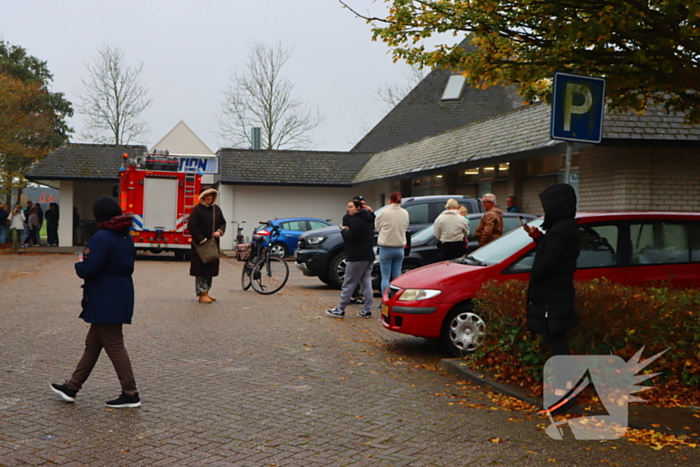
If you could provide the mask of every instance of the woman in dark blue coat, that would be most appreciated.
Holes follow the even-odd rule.
[[[84,280],[81,318],[91,325],[86,338],[85,351],[70,380],[63,384],[52,384],[51,388],[67,402],[74,402],[77,393],[89,376],[96,363],[103,347],[112,362],[120,382],[122,393],[118,398],[107,402],[108,407],[118,408],[139,407],[140,401],[129,357],[124,344],[122,329],[123,324],[131,324],[134,306],[134,289],[132,277],[135,258],[135,248],[129,232],[132,222],[131,217],[124,215],[116,201],[108,196],[96,200],[93,210],[99,229],[88,242],[82,255],[81,261],[75,264],[76,274]]]
[[[529,331],[545,336],[552,355],[570,355],[566,334],[580,322],[574,307],[575,292],[573,279],[580,250],[580,235],[578,223],[575,219],[577,199],[574,189],[569,184],[558,184],[549,187],[539,194],[545,214],[543,226],[544,234],[536,227],[526,226],[526,230],[536,243],[537,247],[529,282],[528,295],[528,306],[526,326]],[[572,400],[565,397],[573,385],[571,381],[556,377],[554,395],[559,399],[557,403],[543,409],[543,413],[561,411],[571,405]]]

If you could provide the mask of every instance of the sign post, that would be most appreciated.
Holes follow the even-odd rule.
[[[602,140],[602,128],[604,108],[605,82],[603,78],[590,77],[560,72],[555,72],[554,77],[551,111],[550,135],[552,139],[567,141],[565,176],[565,182],[569,184],[573,142],[598,143]]]

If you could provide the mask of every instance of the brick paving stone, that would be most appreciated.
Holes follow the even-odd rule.
[[[538,420],[509,423],[510,411],[472,409],[440,394],[456,393],[457,380],[432,368],[444,356],[433,342],[384,331],[378,319],[359,319],[352,305],[345,320],[326,319],[324,310],[338,303],[338,291],[328,289],[318,279],[303,277],[290,262],[291,280],[279,294],[264,296],[240,289],[240,263],[225,258],[211,293],[220,300],[212,305],[197,304],[188,264],[151,256],[136,264],[136,309],[133,325],[124,327],[127,346],[144,406],[133,410],[106,409],[104,402],[119,393],[118,381],[105,354],[73,404],[62,403],[47,386],[67,379],[79,359],[88,325],[78,319],[81,281],[73,274],[74,255],[3,255],[0,259],[0,376],[0,466],[41,465],[92,466],[179,466],[368,466],[551,465],[549,458],[561,465],[599,466],[603,460],[627,466],[631,457],[638,466],[700,465],[698,451],[687,449],[657,451],[622,440],[601,443],[573,440],[553,441],[537,428]],[[468,402],[492,405],[479,389],[472,389]],[[501,438],[503,443],[491,443],[491,438]]]

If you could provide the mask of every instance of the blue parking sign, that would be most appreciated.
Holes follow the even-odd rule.
[[[600,143],[602,136],[602,127],[604,108],[605,80],[601,78],[583,76],[559,72],[555,72],[554,77],[551,111],[550,135],[552,139],[592,143]]]

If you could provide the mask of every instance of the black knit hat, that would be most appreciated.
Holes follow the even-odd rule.
[[[106,222],[114,217],[122,215],[122,211],[115,199],[107,196],[103,196],[94,203],[93,212],[95,219],[98,223]]]

